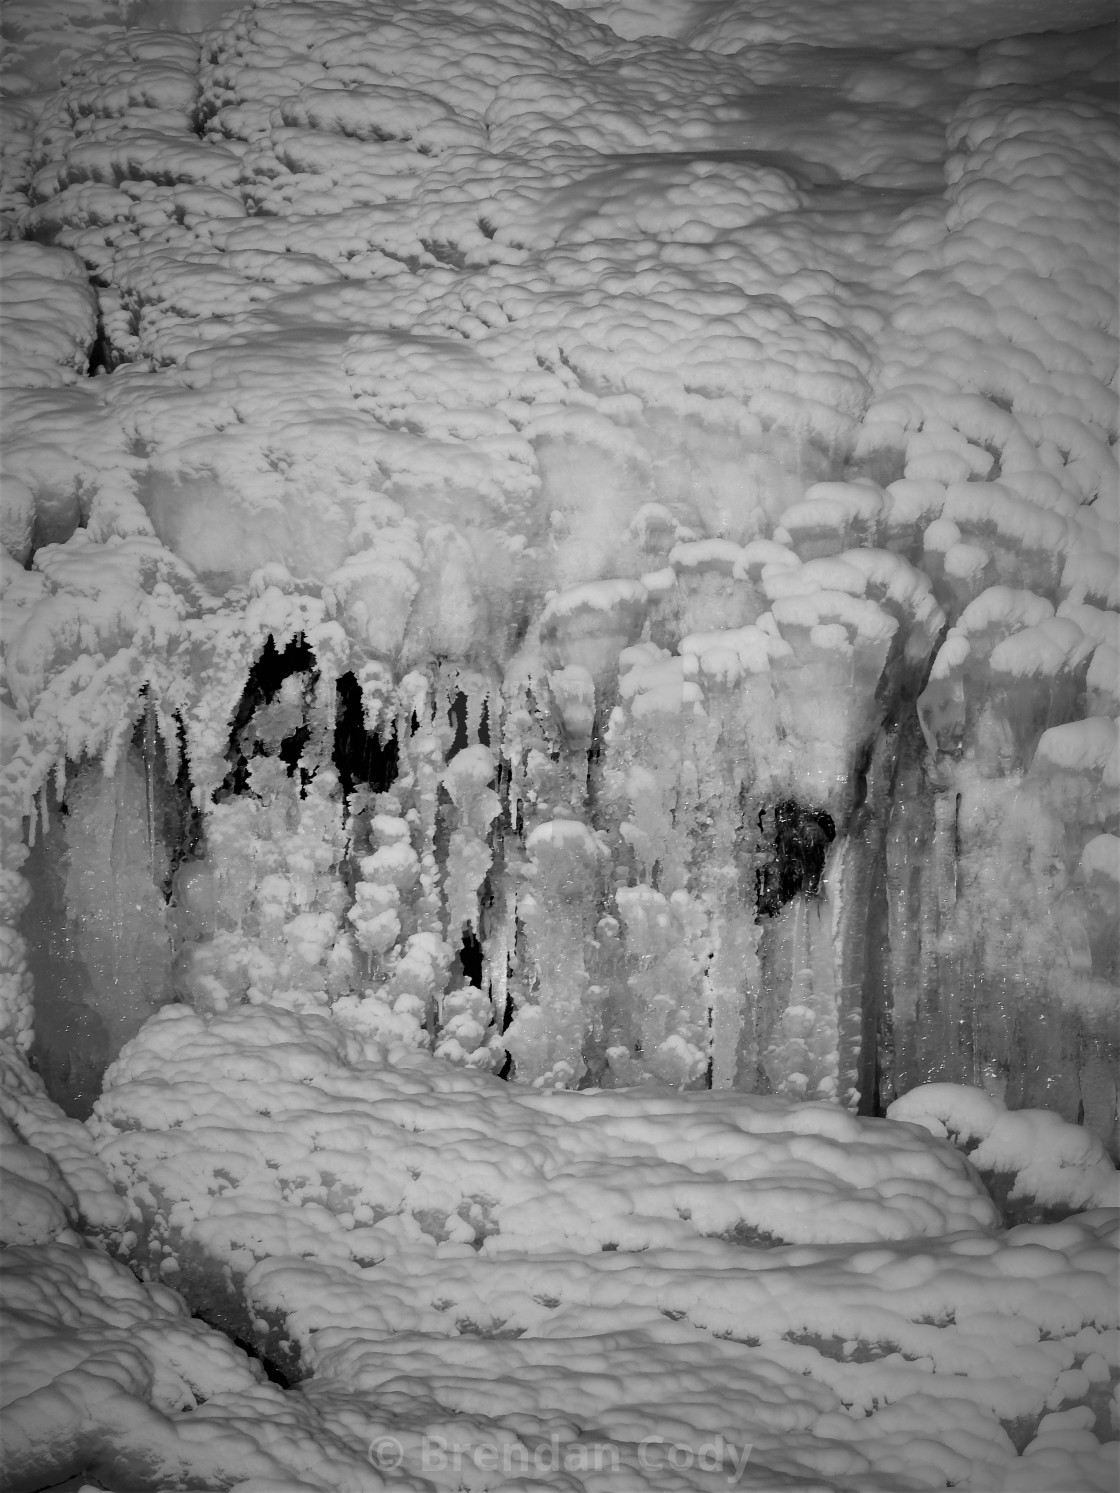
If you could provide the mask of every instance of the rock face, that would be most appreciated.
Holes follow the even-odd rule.
[[[976,1083],[1014,1107],[1050,1106],[1116,1145],[1116,540],[1114,228],[1107,189],[1116,149],[1101,36],[998,41],[998,6],[970,19],[980,51],[915,50],[878,67],[855,51],[785,48],[724,16],[665,22],[675,35],[629,43],[588,15],[541,3],[399,7],[388,0],[338,0],[324,25],[315,6],[276,3],[175,11],[186,32],[57,12],[67,65],[46,65],[41,21],[18,13],[4,263],[19,297],[4,309],[6,614],[7,1034],[31,1042],[27,948],[42,990],[37,1052],[54,1094],[81,1110],[138,1019],[171,997],[209,1013],[266,1001],[536,1085],[731,1087],[875,1109],[927,1079]],[[43,818],[33,913],[20,914],[21,820]],[[117,900],[100,933],[82,910],[112,881]],[[793,85],[815,89],[814,122],[786,108]]]

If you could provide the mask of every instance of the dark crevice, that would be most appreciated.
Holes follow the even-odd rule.
[[[818,893],[829,846],[835,838],[835,823],[825,810],[802,806],[793,800],[785,800],[759,812],[759,827],[764,836],[772,838],[771,856],[756,869],[756,907],[758,917],[776,917],[783,907],[799,895],[811,897]],[[772,816],[772,831],[767,825]]]
[[[454,729],[454,737],[447,754],[449,759],[462,750],[470,744],[468,729],[468,701],[464,692],[458,691],[447,712],[449,724]]]
[[[344,794],[349,797],[359,785],[376,792],[386,792],[396,779],[399,771],[399,748],[395,731],[381,738],[368,732],[363,712],[361,688],[353,673],[348,672],[339,678],[336,685],[337,711],[332,753]]]
[[[477,988],[481,988],[483,973],[483,946],[471,928],[465,925],[462,931],[462,940],[458,954],[458,960],[463,980]]]
[[[112,373],[121,361],[121,357],[115,349],[107,333],[102,311],[100,291],[109,287],[107,282],[98,275],[90,275],[89,283],[95,295],[97,308],[95,334],[91,345],[87,367],[87,375],[91,377]]]
[[[269,636],[257,661],[251,669],[232,721],[226,756],[231,766],[222,784],[214,793],[214,802],[249,791],[249,765],[254,756],[269,755],[269,744],[254,738],[253,725],[259,713],[275,699],[287,679],[300,674],[307,675],[307,691],[312,690],[319,677],[314,655],[302,634],[291,640],[281,653],[277,650],[273,636]],[[304,721],[279,743],[276,754],[287,764],[290,774],[294,772],[310,734],[310,726]]]
[[[864,978],[861,1009],[861,1035],[857,1086],[859,1093],[858,1114],[881,1118],[885,1115],[883,1059],[885,1043],[889,1042],[889,1018],[893,1003],[890,981],[889,916],[885,855],[881,852],[874,860],[866,927],[864,934]]]
[[[193,1318],[226,1337],[248,1357],[260,1364],[268,1380],[285,1390],[291,1389],[298,1381],[289,1376],[274,1362],[264,1355],[249,1341],[229,1331],[228,1322],[211,1321],[205,1313],[197,1311],[192,1313]]]
[[[97,333],[91,347],[87,371],[88,376],[93,377],[103,373],[110,373],[114,366],[111,347],[106,337],[100,315],[98,316]]]
[[[466,260],[464,252],[455,245],[445,241],[420,239],[421,246],[424,251],[439,263],[455,270],[462,270],[466,268]]]
[[[868,779],[874,754],[874,742],[869,740],[853,764],[851,821],[848,828],[848,833],[854,833],[855,825],[860,821],[861,811],[867,803],[868,791]]]
[[[507,992],[504,1010],[501,1014],[499,1025],[500,1031],[504,1033],[512,1023],[515,1013],[515,1003],[512,993]],[[497,1073],[497,1077],[504,1080],[512,1080],[514,1073],[514,1066],[512,1054],[507,1051],[505,1061]]]
[[[159,884],[165,903],[171,900],[175,874],[181,863],[195,855],[202,833],[202,817],[193,802],[184,724],[180,716],[175,716],[177,740],[174,773],[152,709],[147,709],[134,728],[131,745],[143,763],[153,835],[163,848],[165,860]]]

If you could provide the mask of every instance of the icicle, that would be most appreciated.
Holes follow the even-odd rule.
[[[935,904],[937,915],[937,953],[934,989],[940,1018],[927,1036],[928,1050],[923,1055],[922,1068],[933,1074],[938,1072],[954,1081],[962,1081],[962,1048],[972,1034],[964,1031],[961,1003],[961,962],[957,943],[959,935],[956,925],[957,883],[957,823],[959,811],[959,796],[951,790],[937,794],[934,804],[933,868]]]
[[[931,838],[932,806],[921,793],[921,768],[915,762],[900,773],[886,850],[886,884],[890,965],[892,1066],[881,1075],[881,1092],[887,1097],[896,1097],[921,1082],[924,1075],[919,1054],[919,1023],[928,1021],[931,983],[935,976],[936,908],[931,892],[932,866]]]
[[[827,883],[808,909],[808,925],[812,987],[812,1003],[816,1014],[810,1046],[814,1059],[810,1075],[809,1098],[834,1101],[839,1099],[840,1049],[840,1012],[836,975],[836,913]]]
[[[331,762],[336,721],[338,712],[336,675],[322,667],[308,706],[309,738],[303,752],[303,759],[307,768],[313,771]]]
[[[708,972],[711,1006],[711,1085],[713,1089],[734,1087],[745,1074],[748,1084],[753,1087],[756,1061],[753,1003],[758,984],[758,964],[756,947],[759,931],[744,911],[738,917],[722,914],[715,926],[712,940],[714,953]]]
[[[680,1088],[704,1076],[709,1060],[709,1016],[710,992],[701,970],[711,943],[705,911],[684,889],[667,897],[649,885],[616,888],[615,899],[624,936],[624,964],[630,995],[629,1021],[621,1033],[640,1056],[633,1069],[634,1080],[645,1073]]]
[[[113,880],[114,894],[128,869],[129,829],[127,813],[128,807],[126,792],[126,768],[127,758],[124,758],[113,774],[113,815],[109,854],[109,865]]]
[[[515,952],[517,917],[517,897],[510,868],[507,861],[505,837],[495,834],[494,864],[493,869],[494,900],[489,925],[483,940],[483,961],[482,988],[490,992],[494,1022],[493,1047],[505,1050],[502,1035],[509,999],[509,973]]]
[[[814,1016],[811,1004],[812,967],[806,898],[797,896],[781,920],[781,936],[787,947],[790,979],[786,1004],[771,1042],[767,1066],[768,1074],[775,1092],[797,1099],[808,1097],[810,1063],[807,1039],[812,1031]]]
[[[388,666],[378,659],[363,664],[356,676],[361,692],[363,722],[367,733],[383,743],[392,731],[393,710],[397,707],[396,692]],[[402,699],[399,708],[404,708]]]
[[[837,1098],[852,1109],[859,1105],[861,1075],[869,1055],[862,1054],[865,1007],[869,1016],[867,1030],[874,1043],[874,1007],[881,997],[880,989],[872,987],[867,954],[868,923],[875,866],[873,845],[867,844],[866,833],[859,839],[846,838],[834,852],[828,876],[828,889],[831,912],[830,936],[834,962]]]
[[[23,815],[28,821],[28,849],[34,849],[36,842],[36,835],[38,824],[38,817],[33,790],[29,786],[26,791]]]
[[[479,745],[466,747],[454,756],[442,775],[443,785],[453,801],[455,825],[452,830],[446,860],[445,891],[448,919],[447,937],[455,941],[464,926],[478,930],[478,896],[492,861],[489,839],[490,827],[500,811],[500,799],[488,786],[494,775],[494,758],[489,748]]]
[[[519,901],[527,961],[536,978],[507,1033],[507,1045],[516,1062],[518,1078],[542,1087],[575,1087],[584,1073],[583,1040],[589,1017],[587,956],[598,914],[601,867],[606,852],[596,835],[581,820],[554,819],[538,826],[528,837],[530,889]]]
[[[144,780],[149,871],[154,883],[157,879],[158,849],[157,840],[158,813],[157,798],[157,763],[156,759],[157,739],[156,721],[154,708],[149,697],[145,710],[143,740]]]

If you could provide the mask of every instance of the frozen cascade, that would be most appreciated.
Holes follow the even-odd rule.
[[[1019,908],[993,866],[1058,851],[1050,841],[1032,851],[1072,771],[1060,753],[1052,769],[994,779],[1007,807],[993,822],[993,779],[930,758],[885,718],[914,710],[914,635],[928,658],[934,630],[821,581],[861,587],[846,560],[781,563],[765,578],[785,603],[764,614],[737,594],[750,566],[733,554],[704,602],[705,633],[673,632],[698,619],[692,587],[687,622],[657,623],[666,645],[631,641],[641,615],[664,607],[665,579],[579,589],[560,616],[582,618],[560,670],[525,653],[504,689],[469,671],[412,670],[396,684],[378,667],[367,676],[363,726],[341,735],[345,690],[326,634],[322,659],[300,639],[265,654],[293,670],[267,691],[246,690],[229,749],[235,765],[198,818],[194,846],[175,872],[152,879],[152,854],[168,857],[153,829],[153,776],[141,748],[155,730],[151,711],[93,806],[88,768],[68,789],[66,832],[113,809],[115,830],[97,840],[119,898],[143,907],[147,989],[216,1012],[244,1000],[326,1011],[358,1032],[431,1047],[442,1057],[542,1087],[641,1083],[742,1088],[865,1106],[928,1077],[977,1083],[1014,1100],[1076,1109],[1082,1094],[1053,1090],[1055,1071],[1095,1072],[1099,1101],[1107,1104],[1108,1026],[1094,1025],[1093,951],[1077,891],[1058,890],[1053,911],[1034,893],[1040,927],[1060,922],[1060,944],[1084,989],[1082,1017],[1056,1019],[1052,996],[1014,997],[1013,981],[1037,982],[1041,950],[1016,978],[1011,944],[991,945],[998,929],[1013,933]],[[350,762],[377,756],[387,728],[396,746],[392,781],[369,788]],[[104,1037],[100,1062],[108,1061],[141,1017],[125,1004]],[[470,980],[459,952],[474,946],[480,968]],[[556,624],[544,617],[552,663],[559,657]],[[935,680],[921,700],[925,720],[936,707]],[[582,667],[589,689],[577,697],[570,682]],[[500,746],[478,741],[484,719]],[[1090,815],[1084,835],[1110,822]]]
[[[1115,36],[1106,0],[329,0],[4,0],[0,117],[0,1209],[5,1486],[370,1493],[437,1486],[705,1493],[732,1485],[852,1493],[1114,1490],[1120,1361],[1116,1282],[1120,1061],[1120,646]]]
[[[72,989],[93,1067],[110,1059],[144,1012],[172,998],[207,1012],[256,1002],[331,1013],[342,1026],[539,1086],[666,1085],[813,1095],[872,1112],[925,1078],[963,1080],[1116,1135],[1115,953],[1109,936],[1116,783],[1115,469],[1107,205],[1083,185],[1106,177],[1111,128],[1073,50],[1066,103],[1042,105],[1033,126],[1071,169],[1023,173],[1020,117],[1001,92],[1045,68],[1031,50],[929,62],[934,114],[915,113],[910,163],[834,134],[811,169],[794,169],[805,143],[753,98],[774,84],[748,49],[642,52],[653,95],[598,65],[619,42],[575,12],[531,13],[498,70],[514,91],[563,50],[561,93],[523,114],[477,64],[480,19],[459,5],[448,61],[411,46],[408,28],[345,60],[326,36],[305,54],[277,1],[217,21],[205,51],[175,32],[96,37],[48,93],[12,198],[22,242],[0,245],[45,330],[5,322],[16,353],[5,500],[6,814],[14,826],[60,760],[70,762],[64,809],[28,865],[37,890],[53,857],[70,878],[18,916],[36,970],[58,928],[73,925],[89,974]],[[195,817],[161,825],[155,737],[179,721]],[[15,936],[6,947],[11,1033],[32,1040],[26,962]],[[1010,291],[969,267],[1000,261],[1005,229],[1023,258]],[[868,80],[844,64],[826,86],[862,110]],[[377,103],[384,88],[416,109],[398,140]],[[1065,210],[1086,229],[1075,245],[1049,226]],[[114,886],[114,913],[94,908],[99,876]],[[361,0],[360,14],[395,15],[391,0]],[[108,377],[86,379],[95,336]],[[740,160],[743,128],[767,142]]]

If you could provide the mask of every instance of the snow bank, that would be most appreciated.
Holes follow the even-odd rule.
[[[667,1092],[532,1092],[398,1050],[388,1055],[322,1019],[260,1008],[204,1019],[181,1008],[164,1011],[120,1057],[93,1125],[100,1154],[129,1200],[138,1254],[207,1314],[241,1322],[268,1355],[304,1376],[306,1397],[332,1426],[358,1384],[384,1408],[362,1413],[363,1427],[399,1438],[410,1471],[419,1465],[421,1433],[449,1425],[468,1443],[581,1425],[617,1445],[626,1466],[672,1395],[675,1436],[752,1439],[759,1467],[774,1457],[803,1478],[827,1445],[836,1487],[876,1486],[907,1475],[930,1487],[931,1464],[905,1444],[917,1431],[944,1439],[943,1465],[991,1484],[1018,1464],[1001,1422],[1037,1425],[1045,1410],[1089,1393],[1073,1366],[1096,1353],[1109,1308],[1094,1215],[1002,1243],[991,1231],[996,1215],[968,1165],[912,1127],[858,1120],[831,1106]],[[434,1398],[425,1412],[394,1410],[390,1389],[419,1375]],[[678,1375],[700,1371],[703,1387],[691,1410],[680,1400]]]
[[[793,42],[823,47],[882,47],[893,51],[911,47],[944,45],[948,36],[960,47],[971,47],[1009,32],[1050,31],[1055,17],[1042,1],[1012,6],[1008,0],[986,0],[976,5],[957,0],[939,9],[938,21],[905,7],[883,9],[863,2],[850,8],[841,19],[824,0],[799,0],[793,4],[760,3],[745,14],[730,0],[699,6],[695,0],[674,0],[668,5],[653,7],[645,0],[571,0],[572,7],[591,13],[625,35],[683,35],[693,47],[733,53],[741,48]],[[1083,0],[1062,14],[1062,25],[1073,32],[1106,21],[1107,10],[1095,0]]]
[[[1010,1180],[1009,1201],[1023,1208],[1035,1203],[1045,1210],[1079,1211],[1120,1206],[1120,1179],[1101,1141],[1089,1131],[1063,1121],[1058,1115],[1042,1110],[1007,1111],[999,1101],[981,1091],[951,1084],[928,1084],[907,1093],[889,1106],[888,1119],[919,1123],[936,1135],[947,1135],[968,1154],[970,1161],[987,1177],[1002,1175]]]

